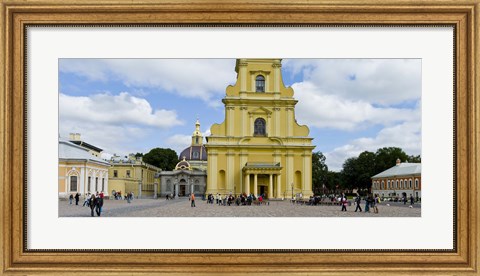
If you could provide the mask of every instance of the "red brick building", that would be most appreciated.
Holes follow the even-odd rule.
[[[396,165],[372,177],[372,193],[377,194],[381,197],[388,198],[394,198],[396,197],[401,198],[405,195],[408,199],[412,195],[417,199],[421,199],[421,163],[402,163],[398,158]]]

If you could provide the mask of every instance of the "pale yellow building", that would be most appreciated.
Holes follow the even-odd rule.
[[[270,198],[281,198],[290,197],[294,194],[301,194],[305,197],[312,195],[312,154],[313,146],[308,127],[297,124],[295,117],[295,106],[298,101],[293,98],[294,92],[292,88],[284,86],[281,73],[281,59],[238,59],[236,63],[237,80],[235,86],[227,86],[225,98],[221,101],[225,104],[225,119],[223,123],[213,125],[206,145],[208,158],[207,175],[207,194],[250,193],[258,195],[263,194]]]
[[[155,180],[155,175],[159,173],[161,169],[152,165],[143,162],[142,157],[136,157],[132,153],[127,157],[113,156],[110,161],[109,176],[109,185],[111,196],[116,192],[121,192],[122,196],[126,195],[129,192],[133,192],[135,197],[147,197],[156,198],[159,192],[158,185]]]
[[[78,193],[83,196],[88,193],[104,192],[104,194],[108,196],[109,185],[108,180],[108,169],[110,166],[108,162],[91,153],[89,149],[75,144],[60,138],[59,141],[59,158],[58,181],[58,192],[60,198],[68,198],[69,195]],[[100,153],[103,150],[99,149]]]

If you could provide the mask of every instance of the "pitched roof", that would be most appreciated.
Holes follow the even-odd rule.
[[[75,143],[73,144],[79,145],[84,147],[98,152],[102,152],[104,150],[100,148],[99,148],[88,143],[82,141],[70,140],[70,142]]]
[[[373,178],[392,177],[396,176],[411,175],[417,175],[421,174],[421,163],[401,163],[399,164],[394,166],[372,177]]]
[[[103,164],[105,165],[109,165],[109,163],[108,162],[89,153],[87,149],[77,145],[69,141],[64,140],[60,139],[59,142],[59,159],[69,160],[79,160],[90,161]]]

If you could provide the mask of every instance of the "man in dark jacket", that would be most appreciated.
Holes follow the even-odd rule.
[[[103,204],[103,198],[101,197],[97,197],[96,200],[96,205],[95,209],[98,216],[102,216],[101,215]]]
[[[357,195],[356,200],[355,198],[356,207],[355,211],[356,213],[358,209],[361,213],[362,211],[362,209],[360,203],[361,205],[361,199],[360,195]]]
[[[79,193],[76,193],[75,198],[76,205],[78,205],[79,200],[80,196]]]

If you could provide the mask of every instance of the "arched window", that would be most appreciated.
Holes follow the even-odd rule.
[[[193,157],[194,159],[198,159],[199,157],[199,152],[195,151],[194,153],[193,151]]]
[[[387,183],[387,189],[390,189],[390,180],[388,180]]]
[[[70,191],[72,192],[76,192],[77,190],[77,176],[70,176]]]
[[[385,184],[383,180],[382,181],[381,186],[382,184],[382,189],[385,189],[385,185],[383,184]]]
[[[254,136],[266,136],[266,123],[264,119],[262,118],[257,118],[254,123]]]
[[[256,92],[265,92],[265,79],[262,75],[258,75],[256,78]]]
[[[395,188],[398,188],[398,180],[396,180],[395,184]]]
[[[403,180],[400,180],[400,188],[403,188]]]
[[[412,188],[412,178],[411,180],[410,178],[409,183],[410,188]]]
[[[419,183],[418,179],[415,179],[415,188],[418,189],[419,187]]]

